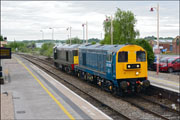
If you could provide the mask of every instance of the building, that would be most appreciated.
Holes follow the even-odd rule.
[[[172,41],[173,47],[173,53],[178,54],[180,54],[180,36],[178,36]]]
[[[170,52],[173,52],[173,47],[172,40],[165,40],[159,39],[159,48],[161,49],[165,49]],[[150,40],[149,42],[152,47],[154,48],[156,46],[157,48],[156,44],[157,46],[157,40]]]

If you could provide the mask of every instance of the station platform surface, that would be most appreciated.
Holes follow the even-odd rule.
[[[6,92],[12,94],[12,99],[14,115],[14,119],[72,119],[70,120],[79,119],[106,119],[111,119],[111,118],[85,100],[69,89],[62,84],[58,82],[53,78],[34,65],[20,57],[16,55],[13,55],[12,59],[8,60],[2,60],[2,63],[5,80],[5,84],[1,86],[1,93]]]
[[[176,75],[174,75],[167,73],[159,73],[157,76],[156,72],[152,71],[149,71],[148,74],[148,80],[150,80],[151,85],[161,88],[171,91],[178,93],[180,93],[180,76]]]

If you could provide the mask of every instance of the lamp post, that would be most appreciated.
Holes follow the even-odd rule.
[[[85,33],[85,29],[84,28],[86,24],[86,44],[88,44],[88,22],[86,20],[86,23],[82,24],[83,30],[83,40],[85,40],[84,36],[85,37],[85,35],[84,35]]]
[[[40,31],[42,34],[42,41],[44,38],[44,34],[43,30],[40,30]]]
[[[67,28],[67,32],[69,29],[69,34],[68,37],[69,35],[68,39],[70,40],[70,46],[72,44],[71,41],[71,33],[72,27],[71,26]]]
[[[157,11],[157,48],[158,46],[157,55],[157,76],[159,72],[159,56],[160,52],[159,47],[159,4],[157,4],[157,7],[151,7],[150,11],[153,12],[155,8]]]
[[[52,29],[52,40],[54,40],[54,29],[55,28],[51,27],[48,29]]]
[[[86,44],[88,44],[88,22],[86,20]]]
[[[83,42],[84,44],[85,36],[85,24],[82,24],[83,30]]]

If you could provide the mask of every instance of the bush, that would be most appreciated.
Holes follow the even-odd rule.
[[[46,56],[50,58],[53,54],[53,50],[54,44],[52,43],[44,43],[41,48],[40,50],[40,54]]]
[[[148,66],[152,65],[154,60],[154,55],[153,50],[151,46],[146,40],[142,39],[137,39],[135,42],[136,45],[138,45],[142,47],[146,50],[147,54]]]

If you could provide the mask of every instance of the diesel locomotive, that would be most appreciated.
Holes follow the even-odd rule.
[[[142,47],[135,45],[103,45],[97,44],[93,45],[91,44],[87,44],[85,45],[66,45],[64,46],[62,45],[54,48],[54,60],[55,66],[60,68],[70,73],[72,73],[76,75],[80,78],[89,81],[98,85],[104,89],[113,93],[121,95],[125,93],[139,92],[146,89],[150,84],[149,80],[147,80],[147,56],[146,52]]]

